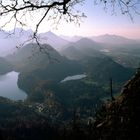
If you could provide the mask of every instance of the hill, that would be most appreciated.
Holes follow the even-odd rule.
[[[5,56],[9,54],[11,54],[17,51],[16,47],[18,47],[24,43],[28,40],[29,40],[29,39],[33,32],[30,30],[25,30],[18,28],[14,29],[16,30],[6,31],[0,31],[0,44],[1,42],[0,47],[0,56],[4,57]]]
[[[7,61],[3,58],[1,56],[0,58],[0,75],[7,73],[13,70],[13,66]]]
[[[73,46],[70,46],[61,51],[61,54],[70,59],[75,60],[76,60],[84,66],[85,68],[86,73],[87,73],[96,81],[107,82],[111,76],[114,80],[114,81],[119,82],[125,81],[131,77],[134,71],[134,70],[130,68],[126,68],[118,63],[112,60],[109,54],[107,52],[107,54],[100,51],[101,48],[102,50],[102,46],[100,46],[100,44],[87,40],[89,39],[81,39],[81,40],[75,43],[73,43]],[[87,44],[86,42],[90,41]],[[84,43],[85,42],[85,45]]]
[[[61,77],[64,78],[66,75],[66,73],[69,74],[75,74],[81,71],[82,71],[81,66],[75,61],[68,60],[67,58],[63,57],[54,49],[49,45],[45,44],[43,44],[40,46],[39,46],[36,44],[29,44],[24,47],[20,49],[14,55],[10,55],[5,58],[14,65],[16,69],[17,69],[21,72],[26,72],[37,71],[38,69],[43,71],[47,70],[49,76],[50,73],[52,76],[56,73],[60,78],[63,73],[64,76]],[[67,67],[68,68],[65,73],[65,67]],[[57,79],[59,79],[58,77],[54,78]],[[46,74],[47,76],[47,73]],[[52,73],[54,74],[51,74]]]
[[[39,36],[41,44],[46,44],[47,43],[48,44],[58,51],[62,49],[63,47],[64,46],[68,44],[70,42],[64,39],[59,36],[58,36],[52,32],[50,31],[49,31],[45,33],[40,33]]]
[[[140,138],[139,133],[140,126],[140,122],[139,118],[140,116],[138,112],[140,111],[140,102],[139,104],[140,94],[139,95],[140,89],[139,87],[140,83],[140,72],[138,69],[138,71],[133,78],[126,83],[121,93],[121,94],[116,100],[106,104],[100,113],[101,113],[99,119],[98,117],[97,126],[96,124],[98,134],[97,139],[107,140],[109,139],[128,140],[138,139]]]
[[[113,48],[111,52],[107,54],[110,56],[117,62],[121,64],[126,67],[130,67],[137,68],[139,67],[140,59],[139,52],[140,54],[140,44],[130,44],[126,45],[122,45],[122,46],[117,48]]]
[[[50,55],[51,56],[51,60],[53,61],[57,61],[56,59],[60,60],[61,59],[59,54],[49,45],[45,45],[39,46],[36,44],[29,44],[19,49],[13,54],[6,56],[6,59],[10,62],[14,64],[17,69],[25,70],[30,65],[29,69],[34,69],[41,66],[38,65],[42,62],[41,61],[45,60],[45,66],[48,65],[50,57],[49,59]]]
[[[70,50],[75,50],[75,60],[70,60],[62,56],[55,50],[49,45],[44,44],[44,45],[39,46],[36,44],[28,44],[28,45],[19,50],[15,55],[9,56],[7,58],[11,63],[15,65],[15,67],[20,73],[19,77],[18,82],[19,87],[25,91],[28,95],[28,102],[36,102],[43,103],[47,106],[50,106],[50,102],[51,102],[53,110],[58,110],[58,105],[65,107],[64,115],[69,110],[73,108],[80,108],[82,114],[86,114],[86,109],[90,109],[100,104],[103,98],[109,96],[109,78],[112,77],[114,84],[113,90],[114,94],[119,93],[121,87],[124,83],[126,81],[133,75],[134,70],[125,68],[112,60],[112,59],[106,56],[99,51],[94,49],[90,47],[84,47],[79,49],[78,47],[70,47]],[[84,74],[84,78],[62,82],[65,78],[74,76]],[[82,105],[85,108],[81,108]],[[68,53],[71,51],[67,51]]]
[[[95,37],[91,37],[91,39],[99,42],[102,43],[103,48],[104,49],[100,50],[103,54],[107,55],[113,59],[113,60],[122,65],[125,67],[137,68],[139,66],[140,60],[140,55],[139,57],[140,49],[140,42],[137,40],[129,39],[121,36],[113,35],[106,34],[106,35],[97,36]]]
[[[91,40],[87,38],[83,38],[78,41],[74,43],[70,43],[66,46],[65,46],[63,50],[60,51],[61,55],[63,55],[70,59],[81,60],[79,59],[84,59],[86,57],[101,57],[105,56],[98,50],[101,50],[102,48],[101,44],[98,43]]]
[[[0,43],[1,41],[0,50],[0,56],[4,56],[15,53],[17,50],[18,47],[19,49],[22,45],[22,47],[29,43],[34,42],[34,41],[30,39],[33,37],[33,31],[31,30],[25,30],[21,28],[15,28],[14,30],[8,31],[0,31]],[[38,34],[38,36],[40,44],[46,44],[46,43],[50,45],[57,50],[60,50],[64,46],[70,42],[64,39],[59,36],[58,36],[50,31],[47,32]]]
[[[126,68],[112,60],[112,59],[108,57],[103,57],[105,58],[88,58],[86,62],[85,60],[84,63],[86,63],[88,73],[89,71],[92,77],[93,75],[93,79],[94,79],[99,82],[101,81],[102,82],[106,82],[112,77],[115,83],[116,82],[121,82],[126,81],[131,78],[131,77],[133,74],[135,70],[136,69]]]

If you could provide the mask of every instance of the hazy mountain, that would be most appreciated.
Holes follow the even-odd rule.
[[[28,95],[28,102],[38,102],[47,104],[49,107],[50,101],[53,106],[56,102],[64,107],[68,109],[84,106],[85,110],[81,108],[81,112],[86,112],[86,109],[92,108],[98,104],[102,98],[108,96],[109,78],[112,77],[115,83],[113,88],[114,94],[119,92],[122,85],[127,80],[132,76],[133,70],[125,68],[118,64],[108,57],[104,55],[97,50],[93,49],[90,47],[83,47],[79,49],[74,47],[74,52],[78,52],[75,56],[79,53],[79,55],[84,56],[82,59],[74,60],[69,60],[65,57],[61,56],[57,51],[50,46],[45,44],[38,47],[36,44],[29,44],[21,49],[14,55],[6,57],[20,72],[18,82],[18,86],[25,91]],[[85,78],[77,80],[72,80],[64,82],[60,82],[69,76],[79,75],[80,74],[85,74]],[[96,57],[93,55],[95,50]],[[98,57],[97,52],[99,55]],[[45,51],[46,49],[47,53]]]
[[[4,74],[13,70],[13,68],[11,64],[3,58],[0,57],[0,75],[3,74]]]
[[[78,41],[74,43],[69,43],[66,47],[65,45],[65,49],[61,50],[61,52],[60,53],[70,59],[76,59],[74,60],[84,59],[86,57],[101,57],[105,56],[98,50],[102,49],[102,45],[101,47],[100,43],[95,42],[87,38],[83,38]]]
[[[115,35],[106,34],[104,35],[90,37],[92,40],[103,43],[112,44],[129,44],[138,43],[138,41],[131,39],[126,38],[121,36]]]
[[[104,49],[101,50],[103,54],[104,53],[106,55],[110,56],[113,60],[122,65],[126,67],[138,68],[137,67],[139,66],[140,60],[140,43],[134,42],[133,44],[132,42],[129,44],[106,44],[104,45]]]
[[[16,28],[13,30],[11,30],[6,33],[8,33],[13,37],[21,37],[21,39],[24,38],[22,39],[27,38],[34,33],[33,32],[31,29],[27,30],[25,30],[21,28]]]
[[[18,42],[17,41],[14,37],[8,37],[6,33],[0,33],[0,56],[4,56],[10,53],[15,51],[15,48]]]
[[[67,48],[66,48],[60,52],[61,54],[62,55],[68,58],[69,59],[74,60],[78,60],[82,59],[87,55],[85,53],[72,46],[71,46]]]
[[[135,68],[139,67],[140,59],[140,44],[129,44],[127,45],[122,45],[121,47],[117,47],[109,49],[109,52],[105,53],[106,55],[110,56],[113,60],[122,65],[126,67],[130,67]]]
[[[31,40],[30,40],[33,36],[33,31],[31,30],[24,30],[20,28],[15,28],[15,29],[10,31],[6,31],[0,32],[0,43],[1,41],[0,50],[0,56],[4,56],[10,53],[10,54],[15,52],[18,50],[15,48],[22,46],[22,47],[30,43],[35,41]],[[58,50],[62,49],[62,47],[69,43],[67,40],[63,39],[60,37],[56,35],[50,31],[49,32],[43,33],[38,34],[38,38],[40,43],[42,44],[46,43],[44,44],[48,44],[50,45],[54,48]]]
[[[50,46],[48,45],[40,45],[48,52],[50,56],[48,57],[47,53],[40,52],[40,50],[36,44],[29,44],[21,49],[16,54],[12,56],[8,56],[7,59],[14,64],[19,69],[20,73],[19,77],[18,82],[19,87],[25,91],[28,95],[28,100],[32,101],[33,102],[43,102],[47,99],[48,100],[50,94],[57,97],[51,100],[51,102],[58,102],[65,107],[80,106],[84,100],[84,105],[87,107],[92,106],[93,108],[93,103],[95,104],[99,102],[99,96],[103,96],[100,90],[100,94],[97,96],[92,93],[98,90],[101,88],[96,86],[90,85],[81,80],[78,80],[66,82],[61,83],[62,80],[68,76],[70,76],[84,73],[86,69],[85,68],[80,62],[76,61],[69,60],[65,57],[63,57],[55,50]],[[32,58],[28,59],[29,53],[30,55],[34,52],[32,50],[34,46],[34,51],[39,53],[34,54]],[[86,99],[85,95],[84,95],[87,90],[88,94]],[[48,102],[47,102],[48,105],[50,101],[50,98]],[[83,96],[82,100],[81,96]]]
[[[68,58],[68,59],[75,60],[82,60],[86,59],[90,57],[104,57],[104,53],[103,55],[100,51],[90,48],[79,48],[71,46],[72,47],[69,47],[61,51],[61,55],[62,55]]]
[[[71,46],[67,48],[62,51],[61,50],[61,54],[65,56],[70,59],[76,60],[84,66],[85,66],[85,70],[92,78],[90,79],[94,79],[96,81],[102,81],[107,82],[111,76],[116,82],[121,82],[126,80],[130,78],[132,75],[134,71],[134,70],[127,68],[124,67],[111,59],[112,58],[95,49],[94,50],[92,44],[85,46],[83,42],[85,41],[85,42],[89,40],[82,39],[74,44],[75,46]],[[99,46],[97,42],[95,48],[97,48],[97,45]],[[77,45],[75,45],[76,43]]]
[[[6,57],[8,61],[12,63],[15,67],[21,71],[26,72],[31,72],[35,70],[36,71],[38,70],[43,72],[38,73],[39,74],[41,75],[43,73],[44,70],[44,74],[46,73],[46,75],[50,77],[51,76],[59,79],[59,77],[65,78],[65,76],[66,76],[70,74],[75,74],[81,71],[81,66],[77,63],[74,61],[68,60],[67,58],[63,57],[54,49],[49,45],[43,44],[40,46],[39,46],[36,44],[29,44],[24,47],[20,49],[19,50],[18,52],[13,55],[10,55]],[[55,77],[55,73],[58,76],[58,77]],[[68,68],[66,71],[65,67]],[[50,74],[47,74],[46,71],[47,69],[47,72]],[[63,74],[64,76],[62,76]]]
[[[130,79],[136,69],[127,68],[117,63],[117,60],[124,60],[123,55],[127,56],[127,61],[131,58],[139,58],[140,51],[139,44],[133,43],[127,43],[130,41],[124,38],[113,36],[108,44],[113,47],[117,46],[119,47],[111,49],[107,52],[102,52],[103,49],[109,49],[103,45],[108,43],[99,43],[86,38],[83,38],[75,42],[70,43],[59,37],[51,32],[47,32],[39,35],[44,38],[46,44],[41,40],[40,46],[34,43],[25,45],[24,47],[17,49],[15,53],[9,55],[4,58],[0,58],[0,74],[13,70],[11,64],[14,65],[14,70],[18,70],[20,73],[18,79],[18,86],[28,94],[27,100],[24,102],[16,102],[8,100],[4,98],[0,98],[0,135],[6,139],[16,139],[15,135],[16,133],[17,139],[48,139],[54,136],[54,139],[76,139],[80,138],[85,139],[104,139],[106,140],[111,139],[126,140],[131,139],[131,135],[135,139],[139,138],[139,118],[140,104],[139,106],[140,90],[139,86],[140,84],[140,72],[138,71],[136,75],[124,87],[122,91],[122,95],[104,106],[100,114],[98,112],[95,119],[94,117],[103,98],[110,96],[110,86],[109,79],[112,78],[113,82],[113,95],[119,92],[124,82]],[[20,29],[15,29],[15,36],[11,35],[11,41],[7,39],[7,42],[14,46],[17,42],[20,43],[26,39],[32,31],[23,32],[24,37],[20,40],[18,40],[21,33]],[[76,75],[84,75],[83,78],[75,80],[63,80],[67,77],[76,77]],[[54,48],[60,49],[65,44],[65,48],[60,52],[65,56],[61,56]],[[124,39],[124,44],[110,43],[113,41],[121,41]],[[5,33],[1,33],[1,37],[5,37]],[[60,138],[54,134],[59,133]],[[52,44],[53,46],[49,45],[48,44]]]
[[[101,82],[105,82],[105,83],[110,79],[108,78],[113,78],[113,81],[120,83],[126,81],[134,74],[135,70],[130,68],[126,68],[112,60],[112,59],[106,56],[107,57],[101,57],[103,58],[98,57],[94,58],[92,57],[93,58],[89,58],[86,60],[82,62],[85,63],[87,68],[87,72],[90,73],[92,78],[96,81]]]
[[[48,32],[39,34],[40,42],[44,44],[44,43],[47,44],[51,45],[51,46],[57,50],[63,49],[61,48],[70,42],[68,42],[68,41],[58,36],[50,31]]]
[[[0,33],[0,37],[3,38],[7,37],[7,32],[3,30],[1,30]]]
[[[41,45],[42,48],[48,51],[46,52],[48,53],[43,52],[43,50],[40,53],[40,47],[35,44],[28,44],[28,45],[24,47],[20,50],[15,55],[9,56],[7,58],[16,68],[20,73],[18,81],[18,84],[20,88],[27,92],[31,101],[40,101],[45,100],[44,96],[44,92],[43,92],[36,87],[42,87],[45,83],[46,87],[45,85],[46,94],[50,89],[53,93],[54,92],[56,87],[56,84],[58,84],[66,77],[70,75],[74,75],[79,74],[84,72],[83,66],[79,63],[75,61],[68,60],[66,57],[62,57],[59,53],[50,46],[48,45]],[[32,53],[35,52],[34,54]]]
[[[120,48],[121,47],[126,47],[124,46],[125,44],[127,48],[133,46],[137,47],[140,43],[138,41],[115,35],[108,35],[108,34],[95,37],[88,38],[84,38],[79,36],[67,37],[69,36],[60,36],[56,35],[50,31],[49,32],[43,33],[38,34],[38,37],[41,44],[48,44],[50,45],[57,50],[61,51],[62,50],[70,46],[73,46],[79,48],[93,48],[97,50],[100,50],[106,48],[111,48],[116,47]],[[13,53],[17,51],[17,49],[15,49],[21,45],[25,46],[28,42],[29,43],[33,42],[33,40],[30,40],[33,34],[33,31],[31,30],[25,30],[18,28],[14,29],[16,30],[10,30],[12,31],[6,32],[7,31],[0,32],[0,43],[1,41],[0,50],[0,56],[4,56],[10,53]],[[95,42],[96,41],[98,42]],[[99,42],[101,43],[98,43]]]
[[[110,56],[113,60],[122,65],[126,67],[128,67],[137,68],[140,62],[140,55],[139,57],[140,51],[140,42],[137,40],[130,39],[120,36],[115,35],[111,35],[105,34],[107,35],[96,36],[98,37],[92,37],[92,39],[102,43],[103,49],[101,50],[100,51],[106,55]]]
[[[140,39],[136,39],[136,41],[140,43]]]
[[[76,48],[81,49],[91,48],[97,50],[103,49],[102,48],[102,47],[100,43],[93,41],[90,39],[87,38],[83,38],[73,44]],[[69,44],[67,45],[71,46],[73,45]]]
[[[60,37],[70,42],[76,42],[83,38],[82,36],[67,36],[61,35]]]
[[[13,53],[17,51],[17,47],[18,47],[24,43],[29,39],[32,34],[32,31],[30,30],[23,30],[19,28],[14,29],[16,30],[12,30],[8,32],[9,31],[1,31],[0,34],[0,56],[7,56],[5,55]]]

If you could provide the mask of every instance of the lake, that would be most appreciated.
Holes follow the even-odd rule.
[[[75,80],[79,80],[85,78],[87,76],[84,74],[80,74],[78,75],[68,76],[60,82],[62,83],[68,81]]]
[[[12,100],[25,100],[27,97],[27,95],[23,90],[19,89],[17,84],[18,78],[19,73],[18,73],[14,71],[13,71],[11,72],[10,72],[4,75],[0,75],[0,96],[8,98]]]

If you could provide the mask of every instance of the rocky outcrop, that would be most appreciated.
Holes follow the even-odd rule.
[[[140,129],[140,85],[140,68],[135,75],[131,80],[127,82],[122,91],[121,96],[119,96],[116,100],[106,104],[104,107],[104,108],[100,114],[100,116],[98,113],[96,128],[96,133],[97,139],[104,140],[136,140],[140,139],[139,131]]]

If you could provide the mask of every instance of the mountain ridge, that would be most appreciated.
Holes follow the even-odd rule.
[[[5,59],[1,57],[0,58],[0,75],[5,74],[13,70],[13,66],[10,64],[12,63],[10,63]]]
[[[92,40],[103,43],[114,44],[127,44],[140,43],[138,41],[133,39],[129,39],[129,38],[117,35],[111,34],[106,34],[102,35],[90,37]]]
[[[77,43],[75,42],[82,40],[80,39],[86,38],[90,39],[89,41],[90,43],[90,40],[94,41],[95,45],[97,42],[98,46],[100,42],[100,46],[107,46],[107,44],[113,45],[128,44],[140,44],[140,42],[136,40],[126,38],[126,37],[115,35],[111,35],[107,34],[94,37],[88,36],[90,37],[78,36],[68,37],[64,36],[64,37],[61,35],[59,36],[50,31],[46,32],[37,34],[38,38],[38,41],[42,44],[46,43],[52,46],[59,51],[63,49],[63,47],[67,46],[70,42]],[[1,50],[0,56],[4,56],[10,53],[14,53],[16,51],[16,47],[18,47],[26,45],[28,43],[34,42],[34,41],[30,39],[33,37],[33,31],[31,30],[25,30],[21,28],[15,28],[14,30],[8,31],[2,31],[0,32]]]

